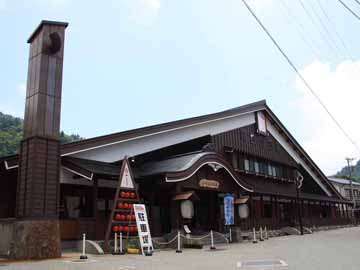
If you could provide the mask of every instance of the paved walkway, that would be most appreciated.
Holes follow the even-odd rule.
[[[163,270],[176,269],[174,270],[211,269],[236,269],[236,262],[243,260],[282,259],[288,263],[289,269],[304,270],[309,270],[313,269],[320,270],[339,270],[343,269],[350,270],[360,270],[360,227],[354,227],[321,232],[317,232],[311,235],[297,236],[288,236],[273,238],[257,244],[248,243],[232,244],[226,247],[226,249],[215,251],[186,249],[182,254],[176,254],[175,251],[163,251],[157,252],[151,257],[145,257],[137,255],[114,256],[110,255],[100,256],[91,256],[87,263],[73,262],[73,260],[78,258],[78,254],[65,254],[62,259],[31,262],[12,263],[8,264],[0,261],[0,269],[13,270],[95,270],[123,270],[127,269],[152,270]]]

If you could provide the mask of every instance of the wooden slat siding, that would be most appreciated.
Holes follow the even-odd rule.
[[[257,157],[264,159],[273,161],[292,166],[297,166],[297,164],[281,145],[270,135],[266,136],[257,134],[256,125],[250,125],[245,127],[240,128],[229,131],[212,136],[212,142],[214,143],[215,147],[218,152],[223,153],[224,146],[232,147],[242,153]],[[251,140],[251,135],[252,133],[254,136]]]
[[[22,142],[22,155],[25,155],[26,164],[21,167],[19,177],[21,177],[22,181],[20,181],[18,186],[17,211],[17,216],[28,217],[40,217],[44,216],[51,217],[56,217],[58,212],[58,205],[57,201],[59,184],[57,179],[59,174],[58,169],[60,155],[58,155],[60,151],[58,141],[53,139],[41,137],[33,137]]]

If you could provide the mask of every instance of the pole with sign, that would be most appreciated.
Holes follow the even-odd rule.
[[[138,233],[139,238],[141,246],[141,250],[143,255],[151,255],[153,251],[153,247],[148,221],[145,205],[143,204],[133,204]]]
[[[224,198],[224,211],[225,221],[225,225],[233,225],[234,223],[234,199],[233,195],[229,194],[227,194]]]
[[[227,194],[224,198],[224,210],[225,222],[225,226],[229,226],[229,233],[231,234],[230,225],[234,225],[234,196],[230,194]],[[231,235],[230,235],[229,239],[231,239]]]

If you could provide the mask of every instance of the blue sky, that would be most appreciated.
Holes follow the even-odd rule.
[[[1,88],[0,111],[23,117],[28,51],[27,38],[42,19],[69,21],[66,37],[61,128],[68,133],[77,133],[86,138],[148,125],[219,111],[262,99],[266,99],[270,107],[326,173],[333,173],[345,163],[344,156],[360,156],[344,138],[299,81],[294,73],[255,22],[240,0],[217,1],[131,0],[89,1],[59,0],[0,0],[0,29],[2,41],[0,45],[0,72]],[[353,18],[337,1],[315,0],[301,0],[313,18],[308,17],[299,0],[247,0],[338,119],[360,145],[360,127],[356,126],[360,84],[359,37],[360,22]],[[351,0],[347,0],[348,4],[360,14],[360,6]],[[324,9],[326,16],[322,13],[319,2]],[[328,33],[321,25],[327,26]],[[346,51],[341,44],[345,42]]]

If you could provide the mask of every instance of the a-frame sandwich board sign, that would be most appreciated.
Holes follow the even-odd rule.
[[[110,252],[109,247],[109,241],[112,233],[119,232],[123,232],[126,238],[137,235],[137,230],[136,221],[133,209],[133,204],[139,203],[139,197],[130,165],[126,156],[125,156],[122,162],[121,168],[119,176],[118,183],[108,224],[105,236],[105,243],[104,247],[106,252]]]

